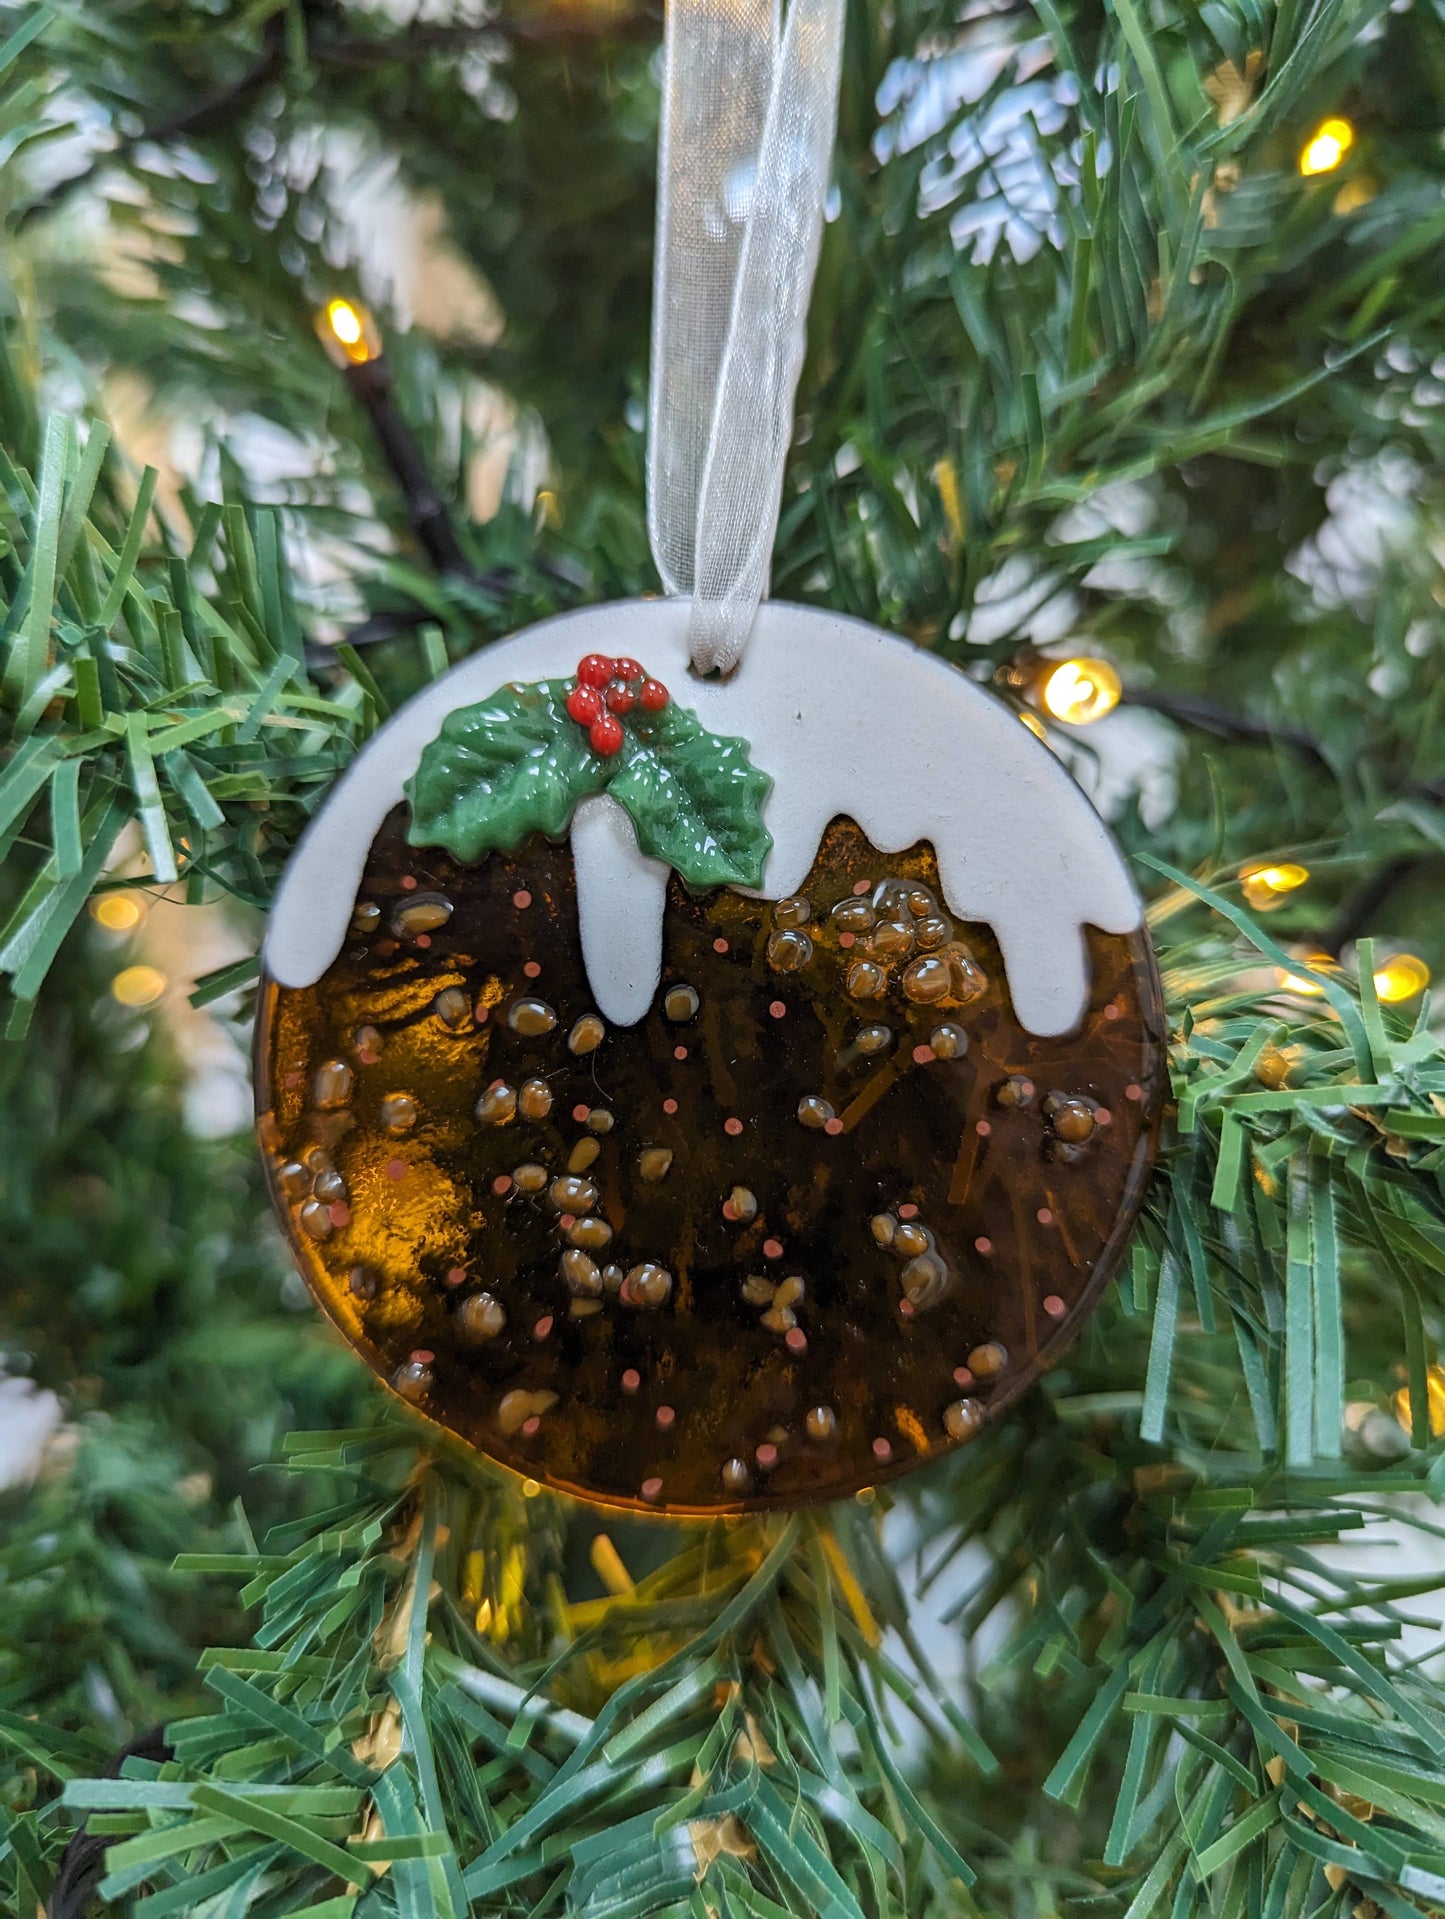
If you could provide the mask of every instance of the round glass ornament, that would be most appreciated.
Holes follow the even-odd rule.
[[[394,1393],[504,1466],[571,1494],[680,1515],[793,1505],[852,1493],[966,1442],[1062,1354],[1118,1263],[1145,1194],[1166,1078],[1162,997],[1137,897],[1116,846],[1064,769],[1007,709],[944,663],[856,621],[769,601],[729,681],[689,675],[686,601],[615,603],[546,623],[464,662],[386,724],[319,811],[285,876],[269,933],[256,1043],[258,1124],[275,1204],[302,1273],[340,1330]],[[594,750],[581,666],[602,658],[645,674],[651,709],[612,699],[625,741]]]

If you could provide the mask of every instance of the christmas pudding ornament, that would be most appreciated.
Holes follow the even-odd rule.
[[[763,599],[831,141],[841,23],[839,0],[795,0],[779,47],[766,5],[699,1],[669,17],[649,499],[653,544],[669,597],[586,609],[490,646],[426,690],[382,728],[318,813],[285,875],[268,935],[256,1057],[260,1130],[276,1204],[302,1271],[339,1328],[395,1392],[430,1419],[515,1470],[571,1493],[683,1515],[837,1497],[963,1444],[1061,1353],[1119,1261],[1144,1194],[1164,1080],[1161,997],[1138,899],[1116,846],[1062,767],[1007,709],[940,660],[851,619]],[[739,169],[755,161],[750,203],[735,205]]]

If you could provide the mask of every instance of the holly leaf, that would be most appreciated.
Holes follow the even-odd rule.
[[[750,763],[746,740],[709,733],[690,711],[672,702],[661,714],[634,717],[607,790],[630,814],[641,851],[672,866],[690,887],[700,890],[720,885],[761,886],[764,864],[774,842],[762,819],[762,807],[774,782]]]
[[[614,769],[590,750],[585,732],[565,714],[566,681],[506,685],[484,701],[448,714],[436,739],[424,749],[418,769],[405,788],[412,812],[407,841],[414,846],[441,845],[460,861],[475,862],[494,850],[512,852],[534,831],[556,839],[567,833],[577,802],[604,789]]]

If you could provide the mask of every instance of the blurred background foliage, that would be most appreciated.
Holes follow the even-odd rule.
[[[190,986],[239,1034],[258,912],[308,811],[377,719],[451,659],[552,610],[656,586],[642,528],[658,14],[605,0],[371,6],[332,0],[90,0],[0,9],[0,576],[4,604],[0,1122],[0,1329],[6,1373],[59,1420],[35,1479],[6,1492],[0,1561],[0,1727],[9,1737],[3,1872],[31,1911],[70,1829],[53,1789],[135,1733],[202,1707],[201,1647],[240,1648],[266,1584],[266,1531],[316,1557],[303,1656],[331,1661],[306,1710],[372,1736],[389,1709],[387,1631],[432,1539],[442,1592],[437,1653],[531,1685],[568,1644],[567,1706],[591,1714],[630,1675],[639,1715],[658,1697],[627,1655],[750,1593],[726,1640],[728,1703],[689,1700],[679,1788],[744,1695],[767,1737],[909,1836],[907,1875],[865,1842],[844,1890],[867,1913],[1428,1912],[1441,1903],[1442,1702],[1411,1606],[1438,1621],[1433,1360],[1440,1329],[1439,1053],[1417,993],[1381,1012],[1370,983],[1397,950],[1445,963],[1442,499],[1445,24],[1438,3],[853,0],[837,161],[773,585],[935,647],[1027,709],[1106,807],[1125,842],[1264,914],[1272,951],[1149,867],[1185,1109],[1129,1278],[1021,1416],[903,1493],[879,1554],[850,1523],[785,1542],[774,1585],[751,1585],[779,1540],[732,1531],[685,1551],[662,1530],[609,1527],[625,1570],[597,1555],[598,1519],[491,1488],[395,1434],[302,1447],[306,1471],[272,1468],[285,1432],[367,1426],[377,1403],[286,1275],[246,1142],[198,1112]],[[970,1893],[868,1743],[891,1688],[880,1667],[927,1611],[992,1761],[947,1713],[911,1743],[911,1769],[981,1880]],[[459,543],[440,571],[358,384],[322,351],[315,317],[338,296],[374,312],[395,397]],[[417,1654],[407,1752],[437,1747],[441,1798],[385,1827],[491,1853],[446,1668]],[[554,1853],[514,1880],[480,1864],[479,1910],[566,1910],[556,1861],[621,1815],[673,1806],[665,1773],[619,1777],[600,1814],[552,1801]],[[775,1846],[760,1864],[728,1851],[721,1822],[706,1911],[852,1911]],[[1055,661],[1112,661],[1124,699],[1094,727],[1056,726],[1039,689]],[[162,895],[233,915],[224,953],[145,943]],[[287,1853],[247,1893],[258,1915],[330,1896],[336,1877]],[[862,1736],[856,1748],[759,1680],[799,1635],[801,1677]],[[448,1867],[376,1883],[365,1911],[457,1910]],[[700,1912],[654,1860],[629,1907],[579,1874],[581,1910]],[[1244,1118],[1246,1180],[1229,1184],[1227,1098],[1278,1084],[1309,1096]],[[502,1751],[487,1789],[517,1818],[564,1755],[535,1770]],[[1279,988],[1293,953],[1329,953],[1337,1002]],[[350,1556],[324,1544],[338,1481],[372,1531]],[[232,1697],[195,1778],[256,1734]],[[1337,1541],[1385,1514],[1394,1554],[1339,1556]],[[1303,158],[1332,118],[1351,138],[1320,172]],[[106,896],[148,908],[133,926],[87,912]],[[246,1607],[215,1565],[258,1567]],[[1307,873],[1297,886],[1239,880],[1254,865]],[[341,1580],[376,1608],[341,1616]]]

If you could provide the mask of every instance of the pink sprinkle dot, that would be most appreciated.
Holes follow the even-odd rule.
[[[640,1489],[642,1498],[650,1502],[656,1501],[661,1495],[663,1484],[661,1477],[651,1477],[643,1481]]]
[[[418,885],[418,879],[413,875],[406,875],[401,879],[400,883],[403,889],[410,891],[415,890]]]
[[[990,1136],[992,1128],[990,1123],[983,1118],[976,1122],[975,1130],[977,1135],[982,1138],[986,1138]]]
[[[1112,1002],[1103,1007],[1103,1015],[1106,1020],[1114,1021],[1122,1017],[1122,1010],[1116,1002]]]
[[[579,1123],[585,1123],[590,1116],[591,1107],[584,1103],[580,1103],[573,1108],[572,1118]]]
[[[1065,1315],[1066,1309],[1066,1304],[1063,1298],[1055,1293],[1045,1297],[1042,1303],[1045,1313],[1052,1318],[1059,1318]]]
[[[1021,1098],[1030,1099],[1034,1096],[1036,1089],[1032,1081],[1025,1079],[1020,1089]]]
[[[919,1209],[915,1203],[904,1203],[897,1208],[898,1216],[902,1219],[911,1219],[917,1216]]]
[[[976,1251],[985,1257],[993,1252],[993,1243],[988,1236],[980,1236],[974,1241]]]
[[[433,1351],[426,1349],[416,1349],[409,1355],[412,1362],[425,1365],[433,1363],[435,1356]]]
[[[1096,1107],[1094,1115],[1096,1124],[1102,1127],[1111,1125],[1113,1116],[1109,1109],[1102,1107]]]
[[[846,950],[851,948],[855,943],[856,936],[850,932],[844,932],[839,935],[839,943],[840,947]]]
[[[775,1465],[778,1457],[778,1448],[772,1443],[765,1442],[756,1448],[755,1457],[759,1466],[766,1470]]]
[[[569,1213],[564,1212],[559,1217],[559,1229],[565,1233],[575,1224],[575,1216]]]
[[[778,999],[770,1003],[769,1010],[771,1016],[775,1019],[780,1019],[784,1017],[787,1011],[786,1004]],[[300,1074],[296,1076],[296,1083],[300,1082]]]
[[[298,1071],[288,1072],[284,1077],[283,1083],[289,1090],[300,1086],[303,1082],[304,1075]]]
[[[466,1276],[466,1268],[459,1266],[455,1266],[447,1271],[445,1282],[449,1287],[456,1287],[464,1283]]]
[[[376,1064],[380,1055],[372,1049],[358,1049],[357,1058],[360,1064],[368,1066]],[[295,1076],[299,1082],[300,1076]]]
[[[688,1057],[688,1048],[684,1045],[680,1044],[674,1048],[674,1056],[675,1060],[682,1061]]]
[[[913,1302],[905,1297],[900,1301],[899,1308],[900,1314],[906,1318],[912,1318],[915,1313],[915,1308]]]
[[[658,1427],[664,1430],[669,1429],[674,1423],[676,1416],[675,1410],[671,1406],[663,1405],[658,1408],[655,1416]]]
[[[888,1439],[880,1436],[873,1441],[872,1448],[875,1457],[881,1462],[891,1458],[892,1446]]]
[[[1037,1212],[1036,1217],[1039,1224],[1046,1226],[1052,1225],[1054,1220],[1053,1211],[1047,1207],[1040,1207]]]
[[[724,954],[729,951],[729,943],[725,938],[719,937],[713,941],[713,949],[715,953]]]
[[[334,1228],[341,1229],[348,1225],[350,1218],[350,1209],[344,1202],[335,1202],[328,1208],[328,1216]]]
[[[417,935],[415,941],[415,945],[421,949],[429,949],[432,943],[431,936],[425,933]]]
[[[662,1104],[662,1109],[664,1113],[670,1116],[675,1115],[678,1110],[678,1101],[674,1098],[666,1098]]]
[[[510,1190],[512,1183],[510,1176],[506,1175],[499,1175],[494,1178],[492,1185],[494,1193],[500,1196],[505,1194]]]
[[[549,1336],[554,1324],[552,1315],[545,1315],[537,1321],[533,1329],[533,1337],[538,1341],[543,1341]]]
[[[866,880],[861,880],[854,883],[853,892],[855,896],[861,896],[870,890],[870,882]]]
[[[790,1351],[799,1354],[806,1351],[808,1342],[806,1335],[801,1327],[794,1326],[788,1330],[785,1336],[785,1342]]]
[[[913,1048],[912,1057],[915,1063],[922,1065],[931,1062],[935,1057],[934,1050],[930,1044],[921,1044]]]
[[[542,969],[541,964],[534,960],[529,960],[524,964],[523,971],[526,977],[534,979],[540,976]]]
[[[640,1373],[635,1369],[629,1368],[622,1373],[620,1382],[623,1390],[629,1394],[634,1394],[639,1390],[641,1382]]]
[[[386,1176],[394,1181],[399,1181],[405,1177],[408,1171],[407,1163],[403,1160],[398,1158],[393,1158],[387,1162],[385,1169]]]
[[[1142,1101],[1143,1095],[1142,1087],[1135,1083],[1131,1083],[1125,1087],[1125,1097],[1131,1101],[1136,1102]]]
[[[540,1427],[540,1417],[536,1415],[531,1415],[524,1422],[521,1428],[522,1435],[527,1438],[534,1437]]]
[[[478,1001],[474,1008],[474,1017],[479,1024],[486,1023],[489,1017],[490,1009],[484,1001]]]
[[[736,1222],[738,1218],[737,1210],[730,1199],[723,1201],[721,1210],[724,1218],[730,1222]]]
[[[781,1242],[773,1238],[769,1238],[764,1241],[762,1249],[764,1257],[771,1260],[781,1258],[784,1250]]]
[[[736,1137],[744,1131],[744,1122],[735,1116],[731,1116],[724,1121],[724,1130],[730,1136]]]
[[[844,1124],[841,1118],[835,1116],[828,1119],[825,1123],[824,1130],[827,1135],[832,1136],[840,1135],[844,1129]]]
[[[954,1369],[953,1378],[955,1383],[962,1388],[967,1388],[973,1384],[973,1375],[970,1368],[966,1366],[960,1366]]]
[[[532,894],[527,889],[519,889],[513,896],[513,906],[520,910],[524,910],[532,904]]]

